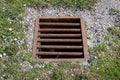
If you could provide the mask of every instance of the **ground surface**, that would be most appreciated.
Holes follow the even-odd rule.
[[[29,0],[0,0],[0,80],[120,80],[120,5],[120,0],[100,0],[93,6],[94,2],[98,0],[75,0],[73,3],[73,0],[44,0],[46,1],[38,0],[31,1]],[[43,62],[37,63],[33,61],[32,56],[32,49],[33,39],[34,27],[35,27],[34,23],[38,16],[81,16],[85,19],[86,23],[86,31],[89,49],[89,57],[87,61],[82,63],[78,62],[69,62],[63,63],[57,62],[59,63],[49,62]],[[58,6],[52,6],[49,4],[56,5]],[[64,4],[64,6],[61,5]]]

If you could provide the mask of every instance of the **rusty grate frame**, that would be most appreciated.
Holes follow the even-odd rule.
[[[38,62],[41,61],[54,61],[67,62],[65,61],[69,62],[76,61],[77,62],[81,62],[82,60],[82,62],[86,60],[88,56],[88,49],[86,35],[85,24],[85,20],[84,22],[83,18],[79,17],[64,16],[60,17],[62,16],[57,17],[59,16],[46,16],[48,17],[41,16],[40,18],[39,16],[35,23],[34,39],[33,44],[33,59]],[[83,53],[84,57],[82,58],[39,58],[37,54],[37,47],[38,47],[40,46],[37,46],[38,38],[38,33],[40,29],[39,30],[40,24],[39,26],[40,22],[40,19],[63,19],[61,18],[66,19],[73,19],[71,18],[75,19],[74,18],[78,19],[79,18],[80,20],[79,24],[80,24],[81,31],[82,37],[82,41]],[[68,25],[70,24],[65,24],[64,22],[64,25]],[[60,24],[56,24],[54,25],[58,25]],[[70,54],[73,55],[75,54]],[[71,23],[70,25],[72,25]]]

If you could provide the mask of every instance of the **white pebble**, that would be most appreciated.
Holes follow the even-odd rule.
[[[3,53],[3,56],[6,56],[6,53]]]
[[[15,41],[17,41],[17,38],[14,38]]]
[[[2,54],[0,54],[0,57],[2,57]]]
[[[12,31],[12,28],[9,28],[9,31]]]

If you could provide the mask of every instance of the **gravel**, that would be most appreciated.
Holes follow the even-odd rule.
[[[21,63],[20,62],[21,70],[21,71],[26,72],[32,69],[33,67],[30,62],[26,61]]]
[[[26,51],[31,52],[32,52],[33,38],[34,29],[35,25],[34,26],[35,20],[36,20],[38,16],[82,16],[86,22],[86,27],[87,41],[89,48],[91,48],[95,47],[99,45],[103,42],[104,38],[105,37],[107,33],[107,29],[114,26],[115,18],[116,16],[109,15],[109,11],[111,8],[120,10],[120,1],[118,0],[101,0],[100,2],[96,3],[93,9],[94,10],[88,11],[90,10],[84,10],[80,11],[82,10],[75,8],[63,8],[61,7],[57,8],[59,7],[55,8],[57,7],[41,8],[37,9],[26,7],[26,16],[24,18],[24,22],[23,20],[24,25],[28,24],[28,30],[29,31],[25,32],[26,36],[26,39],[25,39],[27,43],[28,50]]]

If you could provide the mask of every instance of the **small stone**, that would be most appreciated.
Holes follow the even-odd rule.
[[[3,53],[3,56],[6,56],[6,53]]]
[[[2,54],[0,54],[0,57],[2,57]]]
[[[95,56],[95,59],[97,59],[97,56]]]
[[[74,74],[71,74],[71,76],[74,76]]]
[[[86,61],[82,63],[84,64],[82,65],[88,65],[90,64]]]
[[[7,29],[10,31],[12,31],[12,28]]]
[[[23,4],[24,7],[26,7],[26,4]]]
[[[14,38],[15,41],[17,41],[17,38]]]
[[[41,68],[41,65],[37,64],[33,67],[36,68]]]
[[[28,71],[33,68],[33,67],[30,62],[24,61],[26,62],[24,62],[20,64],[22,69],[22,71]]]
[[[99,70],[98,66],[97,69],[98,70]]]

